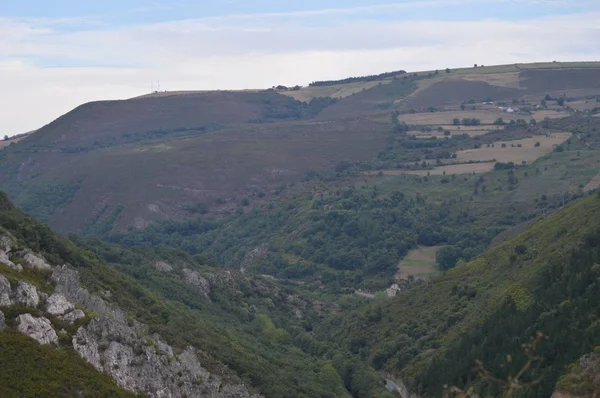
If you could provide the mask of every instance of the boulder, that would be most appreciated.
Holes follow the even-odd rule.
[[[74,305],[65,298],[64,295],[55,293],[48,298],[46,302],[46,311],[52,315],[57,316],[61,316],[66,314],[74,310]]]
[[[49,320],[43,317],[39,318],[35,318],[30,314],[21,314],[17,319],[17,330],[21,333],[33,338],[41,344],[58,344],[58,337]]]
[[[8,306],[12,305],[12,301],[10,297],[11,293],[11,287],[10,283],[7,278],[0,274],[0,306]]]
[[[169,272],[173,271],[173,267],[169,264],[163,261],[156,261],[154,264],[156,269],[161,272]]]
[[[76,309],[64,315],[59,317],[60,319],[69,323],[72,324],[79,319],[84,318],[85,314],[82,310]]]
[[[14,304],[19,304],[30,307],[38,307],[40,299],[37,288],[27,282],[21,280],[17,282],[17,286],[14,292],[13,299]]]
[[[14,263],[10,260],[8,254],[4,251],[0,249],[0,263],[2,263],[13,269],[18,270],[16,271],[21,272],[23,270],[23,266]]]
[[[41,269],[50,269],[51,267],[41,256],[37,255],[32,252],[28,252],[22,257],[30,268]]]
[[[183,269],[182,271],[185,282],[196,288],[207,300],[210,300],[209,296],[210,292],[210,284],[208,280],[201,275],[197,271],[193,271],[189,269]]]

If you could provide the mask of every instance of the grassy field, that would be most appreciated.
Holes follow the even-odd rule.
[[[529,115],[503,112],[499,110],[485,109],[484,110],[466,111],[454,111],[428,112],[400,115],[398,119],[410,125],[425,125],[444,126],[453,125],[453,120],[457,118],[462,121],[465,118],[471,119],[475,118],[480,119],[481,123],[486,124],[491,124],[501,117],[505,122],[514,119],[523,119],[529,121],[532,117]],[[468,127],[477,127],[481,130],[481,126],[460,126],[461,128]]]
[[[424,176],[429,175],[450,175],[482,173],[490,171],[494,168],[494,162],[487,162],[485,163],[468,163],[452,165],[440,166],[436,167],[431,170],[405,170],[407,171],[398,170],[398,174],[403,173],[407,174]],[[389,170],[384,174],[390,174],[395,170]]]
[[[309,101],[313,98],[320,97],[344,98],[365,90],[372,88],[381,84],[389,84],[393,79],[383,79],[378,81],[360,82],[327,86],[308,86],[296,91],[279,91],[281,94],[289,96],[299,101],[305,102]]]
[[[396,279],[408,279],[410,275],[419,279],[423,279],[438,273],[436,265],[436,253],[442,246],[433,246],[429,247],[422,246],[409,251],[407,255],[398,263],[398,271],[396,275]]]
[[[505,162],[521,163],[522,161],[531,162],[555,149],[559,145],[566,141],[572,135],[569,133],[554,133],[549,136],[536,136],[519,140],[507,141],[499,141],[492,144],[494,146],[458,151],[456,160],[464,162],[473,161],[487,161],[495,159],[498,162]],[[541,145],[536,146],[537,142]]]

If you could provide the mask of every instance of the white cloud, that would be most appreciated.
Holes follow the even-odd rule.
[[[475,63],[492,64],[556,60],[571,61],[600,59],[598,13],[591,13],[550,17],[514,22],[496,20],[474,21],[402,21],[396,22],[352,21],[323,26],[311,26],[298,21],[283,23],[275,19],[268,23],[258,20],[236,26],[233,19],[220,21],[190,20],[120,28],[107,28],[84,31],[58,29],[52,21],[45,22],[0,20],[0,55],[0,82],[3,92],[0,101],[3,116],[0,120],[0,135],[17,133],[37,128],[80,104],[91,100],[126,98],[149,91],[150,80],[161,80],[161,87],[168,90],[204,89],[266,88],[276,84],[306,84],[310,81],[384,72],[399,69],[414,70],[451,68]],[[40,61],[56,65],[83,64],[89,67],[70,67],[44,68],[39,66]],[[110,68],[105,65],[123,65]]]

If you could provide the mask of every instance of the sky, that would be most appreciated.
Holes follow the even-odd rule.
[[[600,0],[210,0],[0,0],[0,136],[17,134],[39,128],[82,103],[98,100],[129,98],[147,93],[160,82],[161,91],[266,88],[276,85],[306,85],[312,81],[374,74],[401,69],[411,71],[451,68],[480,64],[490,65],[544,61],[600,61]]]

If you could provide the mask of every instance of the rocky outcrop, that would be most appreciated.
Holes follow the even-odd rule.
[[[35,308],[39,305],[40,299],[37,288],[29,283],[21,280],[19,280],[13,294],[13,303]]]
[[[54,293],[47,299],[45,307],[47,312],[52,315],[57,316],[61,316],[65,314],[74,310],[74,305],[65,298],[62,294]]]
[[[173,271],[173,267],[169,264],[163,261],[156,261],[154,264],[156,269],[161,272],[168,273],[166,272],[171,272]]]
[[[60,319],[72,324],[77,320],[85,317],[85,313],[79,309],[75,309],[75,306],[65,298],[62,294],[54,293],[46,300],[45,308],[48,313],[59,318]]]
[[[4,313],[1,310],[0,312],[0,330],[4,329],[6,326]]]
[[[220,376],[210,373],[201,364],[201,353],[191,346],[177,351],[157,335],[149,336],[147,327],[126,315],[121,309],[105,300],[111,297],[110,292],[104,292],[101,297],[91,293],[81,286],[78,272],[66,266],[53,267],[51,277],[55,285],[55,292],[49,296],[22,279],[12,283],[0,273],[0,306],[19,305],[38,309],[48,314],[51,319],[57,318],[72,324],[79,319],[85,318],[86,314],[77,306],[99,315],[81,325],[71,337],[73,347],[78,354],[97,369],[110,375],[118,385],[128,390],[143,392],[154,398],[201,397],[224,398],[255,398],[260,396],[250,394],[239,378],[229,375],[226,366],[221,366],[221,372],[228,375],[226,384]],[[58,344],[58,335],[49,319],[23,312],[14,321],[17,330],[43,344]],[[187,269],[182,272],[185,280],[209,299],[211,282],[197,272]],[[34,269],[45,269],[47,264],[41,256],[26,252],[31,255],[23,260]],[[235,284],[232,277],[219,278],[219,284]],[[4,314],[0,312],[0,328],[6,327]],[[63,329],[60,334],[69,334]]]
[[[58,337],[51,323],[48,319],[43,317],[39,318],[35,318],[30,314],[20,314],[17,319],[17,330],[21,333],[33,338],[41,344],[58,344]]]
[[[42,256],[37,255],[32,252],[26,252],[23,257],[28,266],[28,267],[36,269],[50,269],[51,267],[43,258]]]
[[[195,287],[208,301],[210,299],[209,295],[211,290],[209,281],[205,278],[199,274],[199,272],[188,269],[183,269],[182,271],[185,282]]]
[[[85,317],[85,313],[82,310],[76,309],[62,316],[59,316],[59,320],[60,319],[67,322],[71,324],[75,323],[76,321]]]
[[[23,266],[14,263],[10,260],[8,254],[4,251],[0,250],[0,263],[2,263],[8,266],[13,269],[18,270],[16,271],[20,272],[23,270]]]
[[[11,287],[10,283],[7,278],[0,274],[0,307],[12,305],[12,301],[10,297],[11,295]]]
[[[117,307],[109,304],[98,296],[90,294],[88,290],[80,286],[79,275],[76,271],[69,268],[64,265],[61,267],[55,267],[51,277],[56,284],[55,293],[62,294],[65,298],[73,303],[79,304],[87,310],[101,314],[105,314],[122,322],[126,322],[127,318],[125,314]]]
[[[108,373],[120,386],[132,390],[145,391],[153,397],[189,397],[240,398],[253,397],[241,383],[224,385],[219,377],[211,374],[202,367],[196,351],[191,347],[186,348],[181,354],[176,355],[172,347],[159,339],[158,335],[141,337],[136,330],[126,324],[105,316],[95,318],[86,326],[80,327],[73,339],[73,346],[77,352],[97,369]]]
[[[0,262],[20,272],[23,270],[22,266],[11,261],[9,255],[15,242],[15,239],[7,234],[2,234],[0,237]]]

